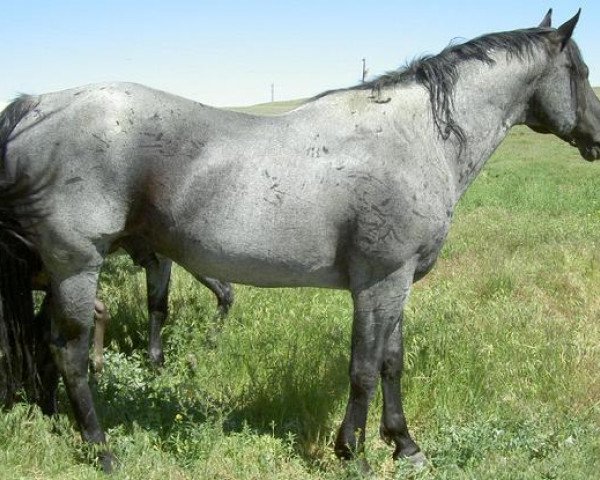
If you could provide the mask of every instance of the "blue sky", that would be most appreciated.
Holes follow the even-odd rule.
[[[453,39],[474,37],[488,32],[535,26],[551,6],[554,10],[554,25],[558,26],[582,7],[582,16],[574,35],[590,68],[592,85],[600,86],[600,1],[568,1],[504,0],[500,2],[470,1],[337,1],[313,0],[291,1],[194,1],[174,0],[163,2],[151,0],[55,1],[2,0],[0,12],[0,40],[3,71],[0,77],[0,105],[21,92],[40,93],[94,82],[120,80],[138,82],[217,106],[245,105],[270,101],[270,85],[274,81],[276,101],[309,96],[330,88],[348,86],[360,81],[362,57],[366,58],[370,73],[374,75],[399,66],[418,55],[437,53]]]

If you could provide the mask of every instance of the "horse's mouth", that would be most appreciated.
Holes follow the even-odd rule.
[[[600,159],[600,143],[590,143],[586,144],[581,144],[577,145],[581,155],[584,159],[591,162]]]
[[[600,159],[600,143],[592,140],[583,140],[579,138],[567,138],[563,137],[563,139],[571,145],[577,148],[584,159],[591,162]]]

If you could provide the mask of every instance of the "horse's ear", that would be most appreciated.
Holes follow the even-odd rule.
[[[552,8],[550,8],[539,25],[538,24],[538,28],[551,28],[551,26]]]
[[[557,28],[556,32],[557,36],[557,41],[560,42],[561,50],[565,47],[572,35],[575,27],[578,22],[581,11],[581,7],[574,17],[569,20]]]

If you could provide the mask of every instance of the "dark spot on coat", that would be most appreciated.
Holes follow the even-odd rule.
[[[321,149],[318,147],[313,146],[308,148],[307,148],[306,152],[307,156],[314,158],[319,158]]]
[[[195,149],[200,150],[206,146],[205,142],[201,140],[192,139],[191,142],[191,143]],[[162,134],[161,135],[162,137]]]
[[[324,147],[323,145],[322,150],[324,154],[328,154],[329,153],[329,149],[325,146]]]
[[[75,183],[77,183],[83,181],[83,178],[79,176],[75,177],[73,177],[65,181],[65,185],[69,185]]]
[[[107,147],[111,146],[110,145],[110,143],[100,137],[99,135],[92,133],[92,136],[102,143],[104,145]]]

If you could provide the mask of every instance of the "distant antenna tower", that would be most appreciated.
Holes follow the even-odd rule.
[[[274,83],[271,83],[271,103],[275,102],[274,101],[275,96],[274,91],[275,88]]]
[[[362,60],[362,83],[365,83],[367,75],[368,75],[368,70],[366,67],[366,60],[364,57]]]

